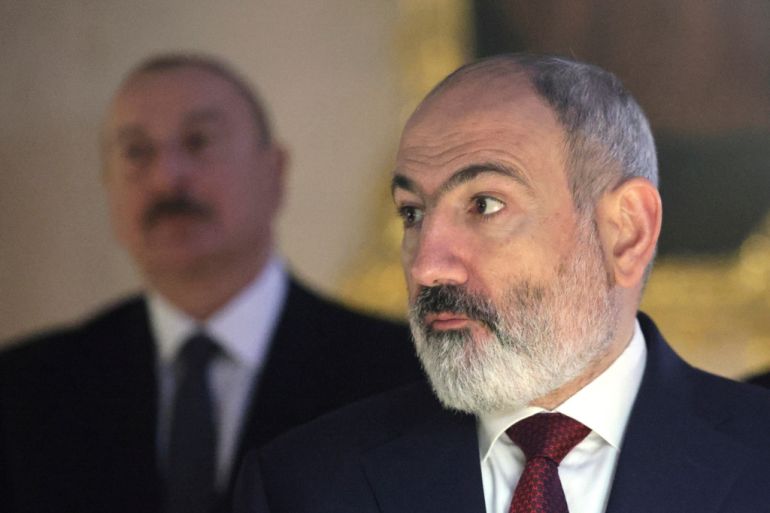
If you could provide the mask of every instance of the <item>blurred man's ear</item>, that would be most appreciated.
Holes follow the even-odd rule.
[[[274,140],[267,149],[267,162],[273,178],[273,187],[272,196],[275,200],[275,211],[282,207],[285,197],[289,160],[289,154],[285,147]]]
[[[609,272],[614,276],[614,283],[625,288],[632,288],[643,283],[646,267],[653,258],[662,223],[662,206],[660,196],[656,187],[646,179],[637,177],[624,182],[601,198],[597,206],[596,217]]]

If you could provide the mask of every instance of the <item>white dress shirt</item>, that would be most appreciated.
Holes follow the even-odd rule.
[[[162,466],[166,461],[171,414],[175,388],[174,366],[181,347],[191,335],[202,330],[217,343],[221,350],[208,369],[218,435],[217,455],[217,488],[224,489],[229,481],[236,449],[255,378],[260,371],[269,347],[269,343],[280,316],[288,288],[288,278],[280,259],[273,255],[257,278],[208,320],[205,324],[201,324],[181,311],[157,293],[150,293],[148,303],[151,327],[157,344],[157,367],[159,387],[158,444],[159,460]]]
[[[565,457],[559,466],[559,474],[570,513],[601,513],[605,511],[611,484],[621,447],[621,443],[632,405],[638,391],[646,361],[646,344],[637,321],[632,339],[621,355],[601,374],[554,410],[581,422],[593,431]],[[503,414],[481,416],[477,421],[483,486],[487,513],[507,513],[517,484],[525,465],[525,457],[520,448],[513,443],[505,432],[508,427],[525,418],[545,410],[535,407],[528,407],[520,410]]]

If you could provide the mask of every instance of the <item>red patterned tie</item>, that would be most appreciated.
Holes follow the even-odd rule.
[[[509,436],[522,450],[526,457],[526,465],[515,490],[509,513],[569,513],[558,471],[558,466],[564,457],[592,431],[577,421],[559,413],[540,413],[518,422],[506,431]]]

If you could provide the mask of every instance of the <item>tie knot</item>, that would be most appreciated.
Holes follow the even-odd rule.
[[[218,345],[207,335],[203,333],[196,333],[187,340],[181,349],[178,360],[182,367],[189,372],[194,372],[194,369],[205,369],[209,361],[218,353],[219,349]]]
[[[548,458],[558,465],[565,456],[581,441],[589,434],[591,430],[579,422],[560,413],[540,413],[517,422],[506,431],[509,436],[523,451],[528,461],[534,458],[541,457]]]

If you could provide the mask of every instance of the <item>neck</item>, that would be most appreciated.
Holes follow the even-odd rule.
[[[155,274],[146,273],[147,282],[170,302],[185,313],[198,321],[204,322],[230,301],[258,276],[265,266],[270,254],[269,249],[255,258],[244,259],[240,262],[229,262],[229,265],[220,261],[197,264],[194,269],[189,269]]]

